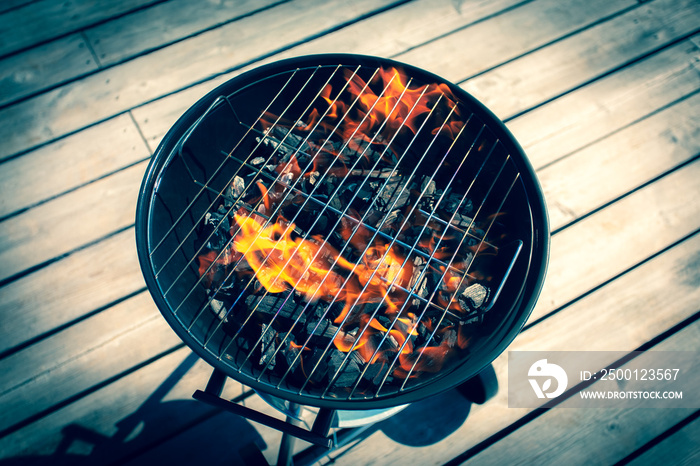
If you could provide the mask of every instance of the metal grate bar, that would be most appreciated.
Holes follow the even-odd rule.
[[[244,290],[239,296],[236,301],[232,304],[230,308],[227,312],[226,317],[231,312],[236,305],[238,301],[242,297],[245,292],[245,288],[246,288],[255,282],[255,277],[251,277],[250,281],[248,283],[244,288]],[[359,69],[359,67],[357,68],[353,74],[346,82],[344,87],[339,91],[337,96],[332,103],[333,105],[337,99],[342,93],[350,82],[354,77]],[[242,257],[236,264],[233,268],[231,272],[229,273],[222,283],[222,286],[230,277],[239,263],[244,259]],[[205,344],[206,345],[214,334],[220,327],[223,322],[223,318],[222,320],[217,326],[210,336],[206,341]],[[316,156],[320,154],[322,149],[328,141],[330,139],[327,139],[320,147],[318,151],[316,152]],[[307,166],[304,171],[308,170],[313,164],[315,160],[311,160]],[[326,112],[317,123],[317,127],[319,125],[323,118],[330,109],[332,107],[329,107],[329,108]],[[296,219],[301,212],[301,208],[299,208],[295,216],[292,221]],[[335,130],[334,128],[334,132],[335,132],[342,122],[342,118],[337,124]],[[263,262],[264,264],[269,258],[271,253],[268,253]],[[271,219],[270,219],[263,225],[263,229],[268,225]],[[246,323],[252,315],[252,313],[250,313],[248,317],[248,319],[246,319]],[[233,241],[233,237],[235,237],[235,233],[229,242],[229,244]],[[313,131],[309,134],[305,140],[309,138]],[[287,197],[291,193],[291,189],[286,195]],[[270,215],[272,219],[277,213]],[[380,69],[375,69],[375,75],[379,70]],[[210,303],[213,298],[213,296],[217,293],[215,293],[209,301]],[[233,338],[229,344],[226,348],[226,350],[233,340]],[[221,351],[219,356],[218,357],[220,358],[223,351]],[[295,183],[295,184],[291,186],[295,186],[298,181],[300,178]],[[353,104],[359,99],[359,95],[358,97]],[[256,238],[259,237],[260,232]],[[280,207],[281,209],[281,205],[280,203]],[[288,231],[288,229],[284,232]],[[352,104],[351,107],[349,108],[352,108]],[[203,308],[206,308],[206,304],[205,307]],[[220,286],[219,289],[221,288]],[[207,305],[209,304],[208,302]]]
[[[399,390],[404,390],[407,383],[416,366],[423,355],[427,346],[424,346],[417,357],[402,384]],[[519,178],[520,174],[518,172],[510,185],[496,212],[500,212],[513,187]],[[455,293],[451,297],[447,305],[447,309],[449,307],[456,296],[463,282],[465,277],[462,277],[459,284],[457,285]],[[431,333],[429,340],[433,338],[446,314],[443,314]],[[500,176],[507,163],[510,161],[510,156],[508,156],[497,176],[495,177],[496,181]],[[490,223],[484,236],[486,237],[491,228],[495,222],[497,216],[494,216]],[[467,271],[473,265],[476,255],[471,260],[467,267]],[[377,391],[377,394],[381,390],[381,386]],[[397,361],[398,357],[394,359]]]
[[[152,257],[166,239],[184,217],[190,210],[199,196],[204,192],[201,189],[193,198],[161,239],[153,248],[149,254]],[[178,154],[181,154],[182,147],[194,130],[207,116],[210,112],[224,100],[228,100],[222,97],[218,97],[214,102],[192,126],[183,136],[178,144]],[[277,99],[285,90],[296,74],[298,70],[295,70],[258,117],[256,123],[260,121]],[[287,110],[300,94],[316,73],[320,67],[317,67],[298,92],[287,107]],[[250,130],[248,130],[231,151],[235,151],[248,134]],[[223,167],[226,161],[223,161],[216,169],[213,176],[215,176]],[[162,269],[155,272],[156,279]]]
[[[397,108],[408,88],[408,84],[392,108],[386,119],[381,123],[380,127],[375,134],[372,139],[373,140],[382,132],[390,117]],[[406,120],[404,120],[394,134],[386,146],[374,166],[376,168],[380,160],[387,151],[400,131],[404,126]],[[281,348],[283,344],[289,336],[301,317],[309,307],[311,303],[309,301],[303,309],[301,314],[295,321],[291,329],[285,336],[277,351]],[[292,367],[294,367],[301,355],[301,350],[289,366],[288,370],[283,374],[277,385],[278,389],[284,381]],[[424,90],[409,111],[407,117],[411,115],[426,90]],[[404,152],[397,162],[392,170],[393,175],[406,152]],[[343,247],[339,252],[339,257],[347,249],[350,243],[346,242]],[[358,225],[363,224],[364,220],[368,214],[369,208],[359,221]],[[358,194],[357,189],[345,211],[345,213]],[[326,314],[336,299],[333,300],[323,314],[321,319],[325,318]],[[311,338],[310,335],[302,346],[307,347]],[[325,283],[327,277],[324,277],[318,288]],[[387,186],[389,181],[387,179],[381,189],[383,189]],[[312,335],[318,329],[318,324],[311,333]],[[360,186],[363,186],[367,179],[365,179]],[[344,286],[347,284],[347,280],[341,285]],[[358,159],[364,155],[364,150]],[[263,373],[269,367],[265,366]],[[375,199],[369,206],[374,205]],[[315,292],[311,300],[315,299]],[[337,261],[330,266],[334,267]],[[338,222],[333,228],[337,227]]]
[[[428,259],[423,269],[415,279],[413,287],[409,290],[405,290],[425,304],[426,308],[431,307],[452,315],[458,317],[449,311],[449,307],[444,309],[431,301],[432,297],[428,299],[421,297],[414,293],[415,288],[420,285],[425,278],[426,273],[429,269],[431,261],[442,262],[435,259],[435,253],[439,250],[439,246],[446,233],[447,229],[445,229],[440,239],[431,252]],[[404,302],[379,342],[369,361],[374,361],[383,345],[403,313],[409,301],[405,300]],[[476,144],[485,128],[485,124],[482,127],[463,157],[458,166],[454,171],[447,185],[452,185],[467,159],[472,152]],[[433,211],[429,215],[418,237],[420,237],[434,215],[435,212],[446,196],[448,190],[445,190],[437,202]],[[370,366],[369,362],[362,370],[348,395],[348,399],[350,399]],[[462,205],[467,199],[471,189],[467,189],[453,213],[453,218],[460,209]],[[493,151],[493,147],[487,155],[479,170],[474,178],[469,188],[473,186],[481,171],[490,157]],[[449,153],[460,136],[466,125],[465,125],[457,136],[448,150]],[[402,351],[407,339],[398,351]],[[395,279],[392,284],[396,288]],[[401,267],[405,267],[405,260]],[[406,334],[410,335],[411,329]],[[411,255],[407,254],[407,260]],[[467,273],[464,271],[458,271],[461,273]],[[446,264],[451,268],[451,264]],[[416,322],[420,322],[420,318]]]
[[[176,314],[182,305],[201,282],[214,265],[215,262],[219,260],[221,256],[227,249],[233,241],[233,236],[222,249],[211,264],[190,289],[186,295],[181,301],[179,305],[173,310],[174,314]],[[195,259],[196,259],[203,248],[200,248],[190,259],[188,263],[171,285],[168,291],[172,288],[182,274],[191,263]],[[320,95],[324,88],[330,81],[335,74],[340,68],[340,66],[338,66],[329,77],[325,83],[320,87],[317,93],[316,98]],[[240,166],[235,174],[229,180],[229,181],[225,187],[220,193],[220,196],[227,187],[233,180],[237,174],[240,170]],[[206,308],[209,304],[211,300],[216,293],[214,293],[212,297],[200,310],[197,314],[199,316]],[[255,211],[260,206],[263,201],[262,197],[251,209]],[[231,207],[225,214],[229,216],[237,204],[235,202]],[[314,101],[311,101],[304,111],[303,110],[302,115],[308,111],[311,107]],[[237,202],[241,201],[244,195],[247,190],[248,189],[244,190],[236,201]],[[280,115],[275,122],[273,126],[279,122],[283,115]],[[320,123],[320,119],[319,121],[312,131],[310,132],[309,137]],[[189,326],[189,331],[196,320],[196,317]],[[268,162],[277,151],[273,151],[268,160]],[[205,210],[201,217],[199,221],[203,219],[207,211]],[[256,150],[262,142],[261,140],[256,147]],[[221,225],[221,221],[217,224],[217,228]],[[264,164],[262,164],[260,170],[262,170]],[[213,207],[213,202],[209,208]],[[207,238],[207,242],[211,236],[211,235]],[[270,222],[269,218],[266,224]],[[239,261],[234,267],[234,268],[238,265]],[[298,95],[298,93],[295,97],[295,100]],[[196,228],[196,223],[193,228]],[[223,165],[226,159],[224,159]],[[281,177],[281,173],[278,177]],[[250,187],[254,183],[251,183]],[[221,287],[219,287],[218,292]]]
[[[460,204],[466,201],[471,190],[486,164],[490,158],[499,141],[496,141],[476,174],[462,198]],[[409,340],[408,337],[399,348],[397,354],[388,369],[386,373],[375,392],[378,395],[403,351]],[[471,222],[474,223],[489,196],[509,158],[508,155],[498,175],[494,179],[489,188]],[[461,247],[466,237],[462,237],[459,244],[455,249],[455,253],[449,261],[450,265],[455,261],[457,252]],[[415,322],[421,322],[429,306],[425,306]],[[431,294],[427,301],[432,302],[438,290],[437,287]],[[439,243],[443,241],[447,230],[444,230],[440,238]],[[434,331],[427,340],[429,342],[433,340],[434,336]],[[444,281],[447,269],[439,279]],[[415,324],[408,333],[416,329]],[[476,257],[476,253],[472,258],[470,265]],[[465,277],[469,267],[463,272]],[[449,309],[449,302],[445,309]],[[453,216],[450,221],[454,218],[454,213]],[[443,316],[447,313],[443,313]]]
[[[348,214],[347,210],[343,211],[337,209],[327,203],[316,198],[304,191],[280,181],[279,184],[294,191],[299,195],[306,198],[322,207],[322,211],[328,210],[336,214],[349,219],[355,222],[360,222],[355,218]],[[440,223],[445,224],[461,233],[466,234],[479,241],[485,239],[471,232],[466,232],[455,225],[447,222],[436,216],[421,209],[416,209],[420,212],[429,216]],[[402,241],[367,224],[363,224],[362,227],[390,241],[395,240],[397,244],[412,250],[412,246]],[[433,257],[433,261],[443,266],[452,268],[456,272],[461,272],[440,259]],[[428,259],[431,255],[416,249],[414,253]],[[263,172],[262,175],[267,178],[275,180],[273,176]],[[496,246],[484,241],[485,245],[498,249]],[[239,162],[248,164],[231,155],[230,157]],[[339,186],[345,182],[342,179]],[[357,165],[358,159],[353,166]]]
[[[185,166],[191,177],[194,183],[201,186],[200,190],[190,203],[190,206],[183,214],[188,211],[204,190],[210,190],[216,192],[217,196],[207,209],[203,211],[198,220],[193,225],[186,235],[174,249],[166,261],[161,267],[159,271],[155,272],[157,278],[184,243],[192,234],[205,217],[208,210],[210,210],[216,201],[216,199],[223,194],[232,180],[236,177],[240,170],[240,166],[226,184],[222,190],[218,192],[209,187],[209,183],[225,165],[226,160],[225,158],[209,178],[207,182],[203,184],[196,180],[180,151],[179,153],[181,161]],[[168,288],[164,291],[163,296],[167,296],[177,282],[194,260],[201,252],[213,234],[223,221],[223,217],[217,224],[210,234],[181,270],[174,280],[173,280]],[[289,109],[314,76],[320,67],[317,67],[306,81],[275,122],[273,126],[279,122],[282,117]],[[248,189],[247,186],[225,215],[231,214],[230,213],[242,199]],[[190,290],[174,312],[176,314],[182,304],[201,281],[201,277]],[[250,131],[249,129],[233,148],[232,151],[234,151],[238,148]],[[261,121],[262,117],[268,110],[277,97],[277,95],[261,115],[257,118],[256,123]],[[262,142],[260,142],[249,152],[248,159],[256,151]],[[217,261],[226,249],[224,248],[219,254],[216,259]],[[211,262],[213,263],[208,267],[207,272],[209,271],[215,262]],[[235,111],[229,102],[231,109],[235,117]],[[274,155],[275,150],[270,155],[269,161]],[[284,88],[277,94],[281,94]],[[180,149],[183,147],[181,143]],[[295,70],[293,74],[298,71]],[[288,79],[291,80],[292,76]]]
[[[370,277],[353,304],[338,327],[333,336],[331,341],[324,350],[319,360],[314,366],[299,391],[299,395],[303,391],[312,376],[318,368],[324,357],[333,344],[333,340],[337,337],[343,326],[351,314],[360,297],[365,292],[376,272],[376,269]],[[394,208],[399,198],[415,175],[420,165],[427,153],[426,150],[422,155],[420,160],[416,165],[401,188],[401,193],[395,197],[394,201],[391,207],[386,210],[387,214],[382,220],[378,229],[386,222],[388,215]],[[406,155],[410,148],[415,141],[429,119],[428,116],[422,123],[419,129],[414,136],[402,155],[402,157]],[[369,249],[372,245],[377,235],[375,234],[370,239],[365,249],[359,257],[364,257]],[[390,249],[389,246],[379,261],[380,265],[384,261]],[[430,115],[438,107],[439,99],[431,110]],[[354,273],[359,263],[358,261],[350,272]],[[336,295],[330,305],[332,305],[337,299]],[[455,107],[452,107],[450,114],[451,115]],[[397,168],[398,164],[394,166],[394,170]],[[442,94],[440,99],[445,96]],[[435,137],[440,134],[436,133]]]
[[[278,345],[273,355],[270,359],[273,360],[277,353],[291,333],[297,323],[308,307],[308,303],[300,315],[296,320],[287,334],[280,345]],[[359,129],[366,118],[370,116],[375,106],[379,101],[379,99],[377,99],[358,126],[355,132]],[[354,168],[360,161],[362,157],[370,146],[371,145],[367,145],[361,154],[356,159],[351,168]],[[335,192],[331,196],[331,197],[341,190],[340,189],[347,179],[348,178],[343,178],[340,183],[336,187]],[[247,361],[250,356],[261,340],[263,338],[264,334],[263,334],[250,351],[248,355],[245,360]],[[383,130],[384,125],[383,123],[375,133],[371,141],[373,141]],[[316,254],[303,272],[306,273],[316,258]],[[380,96],[384,95],[384,94],[391,84],[393,78],[385,87]],[[233,337],[231,341],[224,350],[224,353],[240,332],[240,330]],[[339,218],[336,223],[330,230],[335,230],[339,224],[341,220]],[[267,366],[263,369],[258,379],[258,381],[267,369],[268,369],[269,365],[265,365]],[[278,313],[276,313],[270,322],[270,326],[272,324],[278,315]],[[341,212],[344,216],[352,201],[351,201],[346,208],[345,212]],[[375,167],[380,163],[381,157],[375,162]],[[281,309],[289,298],[289,295],[285,300],[280,308]],[[352,135],[344,145],[344,148],[348,144],[350,139],[352,139]],[[310,228],[312,228],[318,220],[318,216],[316,219]],[[323,206],[325,208],[331,207],[325,203]],[[249,313],[248,319],[249,318],[253,315],[254,309],[253,312]],[[353,197],[353,201],[356,196],[358,191],[356,189],[356,193]],[[361,185],[362,186],[367,180],[365,179]],[[247,323],[248,318],[241,327]],[[322,245],[326,244],[325,239]],[[334,263],[331,268],[335,266],[335,261]],[[395,110],[398,101],[394,108]],[[343,250],[341,250],[342,255]],[[239,371],[241,370],[239,367]],[[393,114],[393,108],[392,111]],[[320,284],[319,287],[320,290]]]

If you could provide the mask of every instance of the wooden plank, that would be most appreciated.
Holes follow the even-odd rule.
[[[394,57],[410,49],[421,46],[434,40],[438,37],[449,34],[481,21],[493,15],[498,15],[511,8],[519,8],[532,0],[465,0],[458,2],[445,2],[441,0],[416,0],[402,5],[314,40],[305,42],[260,63],[289,57],[326,52],[331,49],[335,52],[365,54],[383,57]]]
[[[296,0],[264,11],[240,21],[236,21],[194,37],[84,78],[0,111],[0,119],[9,123],[0,127],[0,140],[4,141],[0,153],[0,159],[73,132],[93,123],[109,118],[136,106],[178,90],[312,37],[319,35],[344,23],[353,21],[398,2],[398,0],[362,0],[348,1]]]
[[[425,13],[420,12],[423,2],[412,2],[385,13],[323,36],[257,62],[250,66],[221,76],[186,90],[134,109],[133,113],[151,148],[155,149],[162,137],[182,113],[197,100],[218,85],[249,69],[272,61],[299,55],[325,52],[330,50],[392,57],[406,62],[405,52],[425,59],[433,55],[446,57],[451,56],[434,44],[441,44],[444,39],[424,43],[430,36],[431,28],[424,29],[423,22],[432,25],[438,31],[443,32],[446,28],[437,25],[448,20],[450,6],[443,2],[433,5],[425,4]],[[485,42],[479,38],[480,48],[468,49],[469,57],[462,60],[451,60],[432,70],[438,74],[449,79],[450,67],[468,68],[468,72],[459,74],[465,76],[487,69],[480,55],[472,58],[471,54],[481,54],[481,47],[486,47],[489,62],[499,63],[506,60],[514,53],[524,53],[528,48],[519,48],[513,52],[508,47],[518,47],[526,42],[527,34],[537,34],[536,30],[523,29],[520,25],[528,15],[546,14],[548,8],[563,8],[561,2],[536,2],[532,4],[523,5],[482,23],[475,24],[448,35],[460,37],[473,29],[477,30],[473,37],[492,37],[491,41]],[[478,3],[464,4],[460,11],[469,24],[499,11]],[[580,5],[585,17],[594,13],[603,14],[612,8],[622,9],[635,2],[606,2],[602,11]],[[514,36],[505,37],[497,31],[504,17],[514,16],[510,21]],[[463,42],[459,42],[459,52],[451,57],[464,55]],[[394,14],[402,16],[403,21],[395,21]],[[375,39],[379,32],[382,40]],[[409,39],[415,36],[416,40]]]
[[[326,53],[330,50],[340,53],[351,53],[390,57],[408,49],[429,41],[436,35],[461,28],[511,7],[519,5],[524,0],[466,0],[457,5],[438,0],[416,0],[396,7],[343,28],[313,39],[271,56],[234,72],[226,74],[137,108],[132,111],[151,148],[155,150],[162,137],[177,119],[185,112],[187,108],[212,89],[235,76],[251,68],[277,60],[298,56],[319,53]]]
[[[507,125],[515,134],[536,166],[541,166],[620,128],[677,99],[700,88],[700,78],[692,63],[700,57],[700,51],[692,43],[684,42],[665,49],[630,67],[625,68],[578,91],[564,96],[553,102],[510,121]],[[162,137],[182,113],[197,100],[217,85],[231,78],[232,73],[135,109],[132,112],[151,148],[155,150]],[[557,143],[547,144],[549,138],[555,139]],[[582,111],[571,112],[572,107]],[[566,138],[560,136],[562,132],[567,134]],[[549,130],[553,126],[559,131]],[[336,35],[339,31],[323,38]],[[582,127],[587,130],[578,131]]]
[[[38,149],[21,157],[5,162],[0,171],[0,218],[71,190],[149,157],[150,153],[129,114],[125,114]]]
[[[51,464],[75,464],[77,460],[87,461],[92,464],[113,464],[157,440],[167,438],[189,424],[213,413],[215,409],[190,398],[195,389],[202,389],[211,373],[211,367],[193,355],[189,349],[182,348],[106,386],[15,432],[0,439],[0,455],[5,459],[12,459],[26,465],[46,462],[46,456],[50,456]],[[241,384],[230,382],[225,387],[224,396],[231,398],[242,394]],[[236,430],[220,432],[229,441],[237,435]],[[234,421],[235,425],[249,428],[248,424]]]
[[[74,363],[74,360],[84,356],[94,350],[113,343],[128,333],[138,332],[139,328],[158,318],[167,326],[147,293],[142,292],[68,328],[62,330],[42,341],[0,360],[0,366],[6,376],[0,382],[0,397],[28,384],[35,383],[40,376],[52,377],[51,371]],[[80,384],[86,387],[94,384]],[[95,369],[103,371],[104,367]]]
[[[650,113],[698,89],[700,81],[697,64],[700,59],[700,48],[691,41],[682,41],[642,61],[532,111],[509,122],[508,126],[523,147],[536,168],[543,166]]]
[[[634,349],[697,312],[697,304],[700,297],[700,257],[697,253],[700,248],[700,235],[696,235],[620,277],[519,335],[507,350],[512,351],[617,351]],[[336,459],[334,464],[345,465],[390,462],[394,464],[443,464],[527,415],[532,409],[508,407],[507,351],[492,362],[499,381],[499,390],[495,397],[484,405],[472,405],[467,421],[458,429],[443,440],[432,445],[414,448],[397,444],[380,431],[370,436],[356,448]],[[597,370],[613,362],[601,358],[592,370]],[[522,389],[531,389],[526,381],[521,381]]]
[[[524,111],[597,77],[622,63],[630,62],[697,30],[700,17],[700,3],[694,0],[656,0],[572,36],[465,82],[462,87],[486,104],[496,115],[505,118]]]
[[[696,94],[612,135],[584,148],[557,162],[538,171],[538,176],[547,201],[551,229],[555,230],[624,194],[700,154],[700,94]],[[577,173],[567,177],[566,173]]]
[[[286,0],[241,0],[234,2],[203,2],[199,0],[170,0],[151,7],[85,30],[86,35],[102,66],[118,63],[147,51],[152,50],[177,41],[188,36],[250,14]]]
[[[694,407],[674,409],[649,409],[647,400],[640,400],[632,407],[629,402],[620,402],[620,407],[565,409],[573,404],[567,399],[554,409],[550,410],[468,460],[464,465],[490,465],[511,464],[526,457],[528,461],[539,465],[558,464],[615,464],[695,411]],[[700,322],[696,322],[655,346],[652,351],[686,351],[700,348]],[[631,391],[675,390],[667,381],[645,382],[631,380],[625,383],[624,390]],[[679,451],[697,455],[700,451],[696,436],[689,447],[678,443]],[[681,464],[673,459],[675,455],[667,449],[664,453],[669,454],[660,462],[647,462],[642,464]],[[700,380],[698,374],[687,374],[688,380]],[[639,367],[633,361],[619,368]],[[589,390],[596,390],[598,383],[594,383]]]
[[[129,229],[88,248],[80,251],[0,288],[0,353],[70,322],[144,288],[145,284],[137,260],[133,228]]]
[[[530,321],[539,319],[601,283],[614,277],[645,258],[692,233],[700,228],[700,205],[695,194],[700,186],[700,161],[696,161],[674,172],[658,181],[639,190],[591,216],[560,232],[552,238],[550,253],[550,267],[538,302],[531,316]]]
[[[631,466],[638,466],[654,464],[672,464],[682,466],[691,466],[700,463],[700,444],[697,439],[700,438],[700,420],[696,419],[690,423],[686,425],[663,440],[657,445],[648,450],[628,463]]]
[[[73,34],[68,36],[12,56],[0,60],[0,106],[6,105],[16,100],[26,97],[75,77],[94,71],[98,68],[84,40],[80,34]]]
[[[636,1],[622,0],[611,1],[597,0],[593,1],[577,0],[562,1],[552,0],[540,0],[522,6],[490,20],[446,36],[420,47],[398,55],[394,58],[431,71],[452,82],[460,82],[473,75],[484,71],[573,32],[593,24],[601,19],[635,5]]]
[[[69,2],[58,2],[51,0],[41,0],[10,11],[0,16],[0,30],[4,32],[0,39],[0,56],[21,50],[92,25],[105,20],[154,3],[161,0],[125,0],[117,2],[106,0],[73,0]]]
[[[142,293],[66,329],[1,361],[0,365],[4,378],[0,392],[0,406],[4,415],[0,419],[0,431],[9,428],[117,375],[182,344],[157,310],[150,296],[146,293]]]
[[[142,162],[101,180],[45,203],[0,223],[0,281],[99,239],[109,233],[134,224],[136,202],[135,189],[139,184],[145,171],[146,163]]]
[[[0,3],[0,12],[4,13],[9,10],[20,7],[38,0],[5,0]]]
[[[34,48],[0,61],[0,106],[54,86],[62,82],[80,77],[99,68],[82,37],[87,39],[98,58],[100,68],[125,60],[176,41],[203,30],[251,13],[279,1],[272,0],[219,3],[203,2],[196,0],[171,0],[115,19],[73,35]]]
[[[163,137],[172,126],[185,111],[210,91],[234,76],[241,73],[233,72],[213,79],[134,109],[130,111],[134,117],[152,152],[155,152]]]

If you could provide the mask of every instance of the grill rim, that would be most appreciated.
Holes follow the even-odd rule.
[[[384,58],[357,54],[316,54],[290,58],[266,64],[231,78],[208,93],[191,106],[170,128],[159,144],[150,161],[143,178],[137,200],[135,233],[138,258],[147,287],[159,310],[169,325],[188,347],[209,364],[234,379],[254,389],[304,405],[340,409],[371,409],[386,408],[409,403],[443,392],[462,383],[480,372],[502,353],[516,337],[529,317],[541,292],[549,260],[550,240],[549,219],[543,192],[535,171],[521,146],[502,121],[488,108],[465,90],[433,73],[415,66]],[[468,105],[470,111],[480,116],[512,156],[521,174],[527,174],[519,178],[523,184],[531,217],[532,242],[527,273],[520,283],[517,297],[508,311],[517,313],[517,319],[513,322],[503,338],[475,364],[473,357],[466,358],[445,374],[436,374],[428,383],[400,392],[370,399],[323,399],[284,390],[256,380],[244,372],[239,372],[211,353],[186,330],[164,297],[149,258],[149,217],[151,202],[159,174],[168,162],[182,137],[220,96],[227,95],[270,75],[281,71],[314,66],[346,64],[383,67],[394,66],[408,75],[420,77],[423,82],[446,83],[458,99]]]

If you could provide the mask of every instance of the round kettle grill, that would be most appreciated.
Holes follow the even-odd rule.
[[[426,71],[384,58],[338,54],[309,56],[271,63],[231,79],[198,101],[169,130],[151,160],[140,190],[136,220],[137,250],[147,286],[163,316],[185,343],[217,370],[258,391],[299,404],[344,410],[388,408],[416,401],[466,382],[496,358],[518,334],[533,308],[542,285],[548,257],[549,231],[543,196],[530,163],[511,134],[493,114],[464,90]]]

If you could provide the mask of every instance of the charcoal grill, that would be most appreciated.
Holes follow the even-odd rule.
[[[266,65],[229,80],[193,105],[167,133],[150,162],[140,191],[136,222],[137,250],[147,285],[165,319],[188,346],[221,373],[268,395],[304,405],[343,410],[387,408],[410,403],[464,383],[495,359],[517,335],[533,308],[543,282],[548,257],[549,229],[543,197],[532,167],[514,138],[492,113],[464,90],[426,71],[390,60],[364,56],[333,54],[295,58]]]

